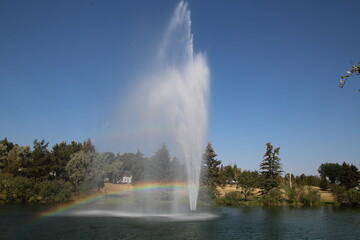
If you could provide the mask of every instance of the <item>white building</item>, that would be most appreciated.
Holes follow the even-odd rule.
[[[130,184],[132,183],[132,174],[130,173],[125,173],[119,181],[117,181],[117,183]]]

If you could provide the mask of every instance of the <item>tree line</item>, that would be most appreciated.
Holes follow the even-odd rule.
[[[337,203],[344,205],[360,205],[360,173],[355,165],[344,162],[341,165],[337,163],[327,163],[321,164],[318,170],[321,178],[320,185],[321,189],[330,189],[334,196]]]
[[[69,200],[72,196],[99,190],[104,187],[104,182],[117,183],[125,173],[131,173],[133,182],[150,181],[163,182],[186,181],[185,167],[181,161],[175,157],[171,158],[165,143],[150,157],[146,157],[139,151],[133,153],[115,154],[111,152],[98,152],[90,139],[83,142],[60,143],[56,144],[49,150],[49,142],[34,140],[32,149],[28,146],[20,146],[9,141],[6,138],[0,141],[0,201],[11,203],[53,202],[59,202]],[[360,175],[356,166],[347,164],[324,163],[319,168],[320,177],[303,175],[297,176],[290,174],[282,175],[282,166],[280,157],[280,148],[276,148],[270,143],[266,143],[266,150],[262,160],[259,165],[259,171],[243,170],[236,165],[222,165],[211,143],[209,142],[202,157],[201,186],[200,198],[222,205],[234,205],[254,202],[264,204],[277,204],[285,201],[296,204],[314,205],[320,201],[318,191],[307,186],[316,186],[325,189],[330,188],[339,204],[360,203],[359,188]],[[224,187],[229,184],[236,186],[239,190],[220,197],[219,188]]]
[[[318,170],[320,176],[308,175],[302,174],[298,176],[288,173],[283,176],[282,166],[280,156],[280,148],[275,148],[271,143],[267,143],[265,153],[262,160],[259,165],[259,171],[241,170],[236,164],[224,166],[216,159],[212,160],[219,166],[216,170],[211,169],[213,181],[219,186],[224,188],[226,185],[235,186],[238,191],[234,191],[227,193],[223,196],[219,197],[219,191],[215,189],[212,195],[215,202],[220,205],[246,205],[251,204],[272,205],[287,204],[312,206],[320,204],[320,200],[319,189],[324,190],[330,190],[335,199],[336,204],[341,205],[349,205],[360,206],[360,172],[356,166],[345,162],[341,165],[337,163],[327,163],[321,164]],[[213,151],[212,156],[217,156]]]
[[[171,159],[167,148],[165,144],[151,157],[147,158],[139,151],[133,153],[115,154],[111,152],[98,153],[90,139],[84,142],[74,142],[69,143],[63,142],[56,144],[50,149],[48,142],[35,140],[32,149],[28,146],[20,146],[9,141],[6,138],[0,141],[0,202],[15,203],[60,202],[68,200],[75,194],[85,194],[93,191],[97,191],[104,187],[104,182],[118,183],[125,173],[132,173],[132,182],[147,181],[167,182],[178,181],[185,181],[184,171],[181,171],[184,167],[177,158]]]

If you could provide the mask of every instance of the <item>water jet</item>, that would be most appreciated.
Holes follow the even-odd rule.
[[[152,70],[144,75],[127,101],[127,120],[119,124],[123,126],[121,132],[124,142],[129,142],[133,136],[133,144],[142,149],[152,146],[157,147],[162,142],[166,142],[170,152],[184,164],[189,200],[190,210],[196,210],[199,188],[202,157],[205,147],[205,141],[207,129],[208,115],[209,80],[210,72],[204,54],[194,52],[190,13],[187,3],[181,1],[177,6],[169,23],[154,58]],[[137,129],[137,137],[128,129]],[[174,194],[174,206],[178,201]]]

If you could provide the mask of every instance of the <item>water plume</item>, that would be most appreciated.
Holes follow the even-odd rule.
[[[176,8],[165,33],[154,59],[152,71],[145,74],[127,102],[126,119],[122,124],[124,128],[121,133],[124,141],[130,141],[140,149],[154,149],[164,142],[168,145],[170,152],[185,163],[186,174],[188,185],[190,209],[195,211],[198,197],[202,155],[205,148],[205,141],[207,129],[208,114],[209,70],[205,56],[201,53],[194,53],[193,46],[193,36],[191,32],[191,23],[190,12],[186,3],[182,0]]]

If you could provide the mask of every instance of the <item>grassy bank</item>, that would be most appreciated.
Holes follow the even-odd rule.
[[[261,195],[260,189],[254,189],[250,192],[246,198],[245,198],[243,189],[234,184],[232,185],[218,186],[217,189],[220,195],[215,201],[216,204],[222,206],[237,206],[272,205],[294,205],[301,206],[299,205],[311,206],[329,204],[335,204],[335,200],[332,193],[329,191],[324,191],[320,190],[320,188],[312,186],[307,186],[291,190],[287,189],[275,189],[265,195]]]

